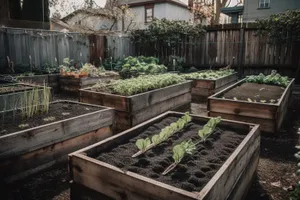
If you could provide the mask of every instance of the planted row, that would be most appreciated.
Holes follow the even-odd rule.
[[[135,78],[123,80],[111,80],[106,82],[102,81],[99,82],[93,86],[92,85],[92,90],[100,92],[104,92],[121,95],[128,96],[149,91],[155,89],[161,88],[175,84],[185,82],[184,78],[178,75],[174,74],[163,74],[159,75],[148,75],[142,76]]]
[[[206,140],[213,132],[216,128],[217,124],[221,122],[221,117],[215,117],[217,118],[212,118],[204,125],[202,129],[200,129],[198,133],[199,139],[194,141],[191,139],[186,140],[178,144],[173,147],[173,156],[174,162],[169,166],[165,170],[161,175],[166,175],[171,171],[176,168],[176,167],[182,160],[186,155],[192,155],[197,148],[197,145],[201,143],[206,141]],[[136,157],[142,154],[158,145],[166,140],[177,132],[183,129],[191,120],[189,113],[185,113],[185,115],[175,122],[172,123],[168,126],[162,129],[160,133],[152,136],[145,139],[139,139],[136,141],[136,145],[139,151],[131,157]]]
[[[205,70],[193,73],[187,74],[183,74],[182,76],[187,79],[204,79],[215,80],[219,78],[227,76],[234,73],[234,70],[230,69],[223,69],[219,70]]]
[[[245,82],[254,83],[265,84],[272,85],[276,85],[284,87],[287,87],[290,82],[288,77],[286,76],[282,76],[275,70],[273,70],[270,75],[265,76],[265,75],[261,73],[258,75],[252,75],[247,77],[245,81]]]

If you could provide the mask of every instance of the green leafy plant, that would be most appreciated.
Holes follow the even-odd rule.
[[[181,162],[184,157],[185,156],[189,154],[192,155],[195,150],[197,145],[202,142],[205,142],[208,137],[212,134],[215,129],[217,125],[217,124],[221,122],[221,117],[215,117],[217,118],[212,118],[205,124],[201,130],[199,130],[198,134],[201,139],[201,140],[194,143],[191,139],[184,141],[181,143],[173,147],[173,155],[172,157],[174,161],[170,166],[168,166],[162,174],[162,175],[166,175],[167,174],[171,171],[176,168],[177,165]]]
[[[28,90],[24,92],[23,96],[20,100],[21,105],[20,108],[23,118],[30,118],[35,115],[38,114],[42,113],[46,113],[49,111],[49,107],[51,95],[51,88],[45,86],[45,83],[42,89],[38,87],[33,88],[32,90]]]
[[[224,69],[222,70],[205,70],[193,73],[185,74],[181,75],[185,78],[188,79],[205,79],[214,80],[230,75],[234,73],[234,70],[230,69]]]
[[[48,122],[57,120],[56,119],[56,118],[52,116],[48,116],[50,117],[43,118],[43,121]]]
[[[177,166],[186,155],[192,155],[195,150],[196,150],[196,145],[192,142],[191,138],[190,140],[184,141],[179,144],[174,146],[173,149],[173,154],[172,158],[174,159],[174,163],[171,164],[162,174],[162,175],[166,175],[167,174]]]
[[[158,75],[148,75],[142,76],[135,78],[123,80],[111,80],[106,82],[102,81],[99,81],[99,82],[90,88],[94,91],[106,92],[121,95],[128,96],[132,95],[149,91],[155,89],[166,87],[171,85],[180,83],[185,82],[185,79],[180,76],[176,74],[162,74]]]
[[[181,130],[191,121],[191,115],[190,117],[189,113],[185,113],[184,116],[179,119],[175,122],[172,123],[168,126],[162,129],[159,134],[153,135],[150,140],[150,138],[143,139],[139,139],[136,141],[136,145],[138,148],[140,150],[131,157],[136,157],[144,153],[150,149],[156,146],[166,140],[177,132]]]
[[[27,124],[20,124],[18,127],[22,129],[30,127],[29,126],[29,124],[25,123]]]
[[[157,74],[165,73],[167,71],[167,67],[158,64],[159,60],[157,58],[153,57],[146,57],[142,56],[136,57],[129,56],[124,59],[121,71],[119,72],[121,77],[124,78],[129,78],[136,77],[140,75]]]
[[[198,134],[200,138],[204,141],[209,137],[216,127],[218,123],[220,123],[222,119],[220,118],[222,117],[217,117],[215,118],[211,118],[204,126],[201,130],[199,130]]]
[[[279,74],[278,74],[276,70],[273,70],[270,75],[265,76],[265,75],[261,73],[258,75],[252,75],[247,77],[245,81],[245,82],[254,83],[265,84],[272,85],[276,85],[280,86],[287,87],[290,82],[288,77],[284,76],[282,76]]]

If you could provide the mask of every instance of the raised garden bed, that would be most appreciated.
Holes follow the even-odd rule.
[[[101,92],[93,91],[92,88],[80,89],[80,101],[82,102],[101,105],[114,108],[116,111],[116,127],[117,131],[123,131],[160,114],[169,110],[175,110],[190,104],[191,100],[191,81],[184,81],[184,82],[172,85],[157,89],[150,90],[150,91],[128,96],[109,93],[107,92]]]
[[[41,75],[27,76],[17,77],[17,79],[19,82],[30,83],[30,84],[43,85],[45,82],[45,84],[53,89],[53,91],[58,91],[59,87],[59,74],[44,74],[46,75]]]
[[[265,132],[274,133],[278,132],[282,124],[284,118],[287,112],[291,97],[294,83],[294,79],[290,79],[289,84],[285,87],[273,85],[253,83],[246,83],[246,79],[244,79],[208,98],[208,108],[209,116],[222,116],[223,118],[240,121],[259,124],[261,125],[261,130]]]
[[[206,101],[208,97],[225,88],[233,84],[237,81],[238,77],[236,72],[232,72],[231,74],[219,77],[220,78],[209,78],[211,79],[205,78],[186,78],[187,80],[191,80],[193,81],[192,94],[192,100],[195,101],[201,101],[205,100]],[[190,74],[185,74],[188,75]]]
[[[95,84],[101,80],[104,81],[113,79],[117,79],[120,77],[116,75],[106,75],[108,76],[94,77],[82,77],[76,78],[73,76],[60,76],[59,80],[60,84],[60,91],[65,92],[73,93],[74,94],[78,94],[79,90],[85,88],[89,87]]]
[[[58,101],[50,104],[49,111],[47,114],[43,114],[37,115],[27,120],[22,120],[20,115],[13,116],[12,111],[5,114],[6,119],[0,139],[0,180],[6,182],[17,180],[51,166],[59,162],[66,160],[67,154],[84,147],[99,141],[107,137],[112,135],[112,127],[114,119],[114,113],[113,109],[100,106],[68,101]]]
[[[259,158],[260,141],[259,126],[241,122],[222,120],[217,127],[204,143],[200,143],[192,155],[187,155],[174,170],[163,176],[163,171],[174,162],[172,156],[172,147],[190,138],[194,141],[199,137],[198,132],[210,118],[198,116],[192,116],[192,120],[182,129],[161,143],[137,157],[132,157],[139,149],[134,145],[138,139],[150,137],[161,132],[163,128],[178,120],[184,114],[173,112],[168,112],[161,115],[110,138],[73,153],[69,155],[69,168],[71,179],[71,199],[104,199],[103,194],[112,199],[167,199],[178,200],[205,199],[209,200],[216,199],[220,200],[227,199],[242,199],[246,195],[257,166]]]
[[[40,92],[43,92],[43,86],[39,86],[30,84],[20,83],[11,83],[13,84],[8,84],[1,86],[0,87],[0,112],[3,111],[11,110],[17,108],[19,108],[21,105],[21,99],[24,95],[24,92],[27,91],[33,90],[34,88],[38,88]]]

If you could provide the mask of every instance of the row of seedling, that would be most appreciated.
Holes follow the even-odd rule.
[[[199,139],[193,141],[190,139],[184,141],[178,144],[173,147],[173,155],[172,157],[174,161],[171,165],[166,168],[162,175],[166,175],[171,171],[176,168],[176,167],[182,160],[186,155],[192,155],[197,148],[198,144],[205,142],[209,136],[213,133],[217,125],[217,124],[221,122],[221,117],[217,117],[215,118],[211,118],[198,132]],[[138,148],[140,150],[131,157],[136,157],[155,147],[156,146],[165,141],[176,133],[184,129],[189,122],[191,121],[191,117],[189,113],[185,113],[185,115],[175,122],[172,123],[168,126],[162,129],[160,133],[152,136],[145,139],[139,139],[136,141],[136,145]]]

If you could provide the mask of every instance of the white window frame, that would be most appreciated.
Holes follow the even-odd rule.
[[[154,5],[150,6],[145,7],[145,23],[149,23],[153,21],[154,17]],[[149,10],[151,13],[152,14],[148,16],[147,11]]]
[[[259,0],[258,4],[258,8],[262,9],[269,8],[270,8],[270,1],[272,0]]]

